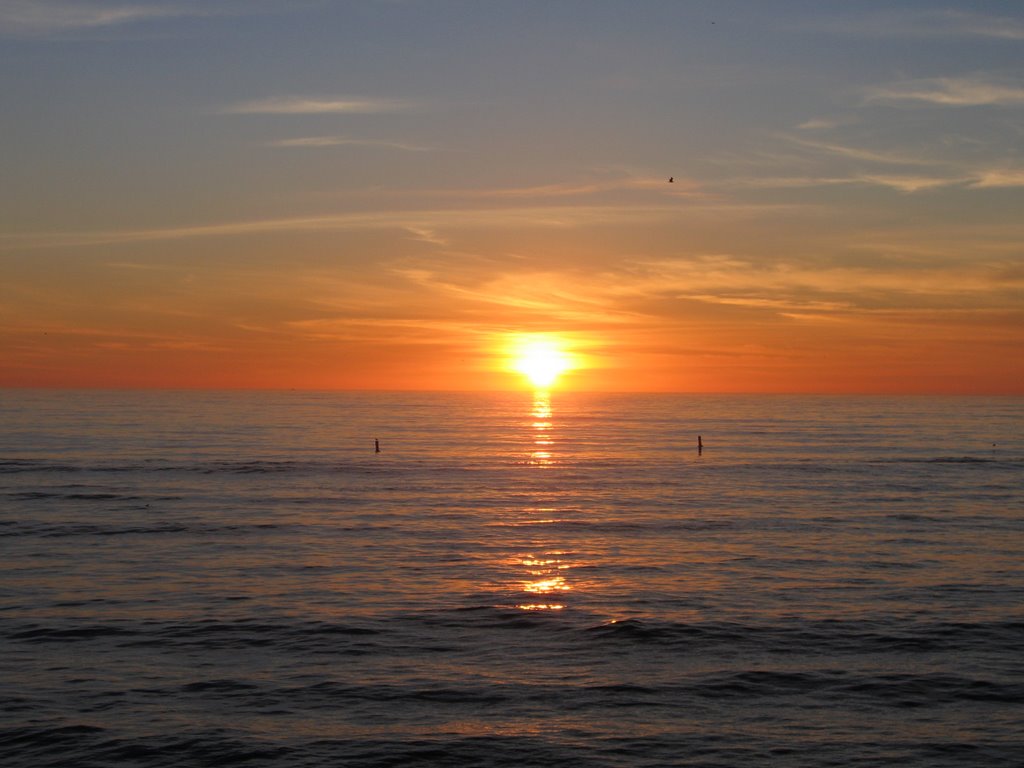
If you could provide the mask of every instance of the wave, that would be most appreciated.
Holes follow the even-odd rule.
[[[208,474],[269,474],[323,472],[395,473],[424,470],[474,474],[496,468],[519,470],[533,466],[533,462],[508,456],[443,458],[431,454],[408,456],[399,461],[374,459],[372,453],[364,460],[341,459],[327,455],[300,460],[290,459],[211,459],[206,461],[178,460],[168,458],[118,461],[74,462],[50,458],[0,459],[0,474],[41,473],[119,473],[174,472]],[[838,454],[779,461],[765,461],[761,458],[723,458],[703,465],[703,471],[712,473],[744,470],[773,473],[827,473],[870,472],[873,465],[934,464],[1021,467],[1024,457],[967,455],[959,456],[854,456]],[[638,467],[651,466],[657,471],[679,470],[678,464],[671,462],[655,466],[638,458],[623,457],[612,460],[589,457],[584,459],[565,457],[556,465],[562,470],[588,470],[580,479],[604,476],[611,470],[624,471],[635,481]],[[592,470],[600,471],[599,475],[588,474]]]
[[[35,473],[81,473],[86,472],[113,473],[166,472],[176,471],[209,474],[222,472],[240,474],[293,472],[327,466],[339,467],[338,463],[316,462],[301,462],[285,460],[247,460],[237,461],[219,460],[203,463],[181,462],[170,462],[162,460],[122,463],[88,463],[74,464],[44,459],[19,460],[0,460],[0,474]]]
[[[926,740],[881,741],[816,733],[773,738],[756,730],[740,740],[728,736],[722,728],[676,734],[596,736],[584,728],[564,735],[512,734],[406,734],[276,740],[240,731],[193,729],[130,737],[92,726],[28,727],[0,733],[0,754],[8,768],[65,768],[69,765],[143,765],[149,768],[178,768],[182,766],[244,765],[253,768],[315,768],[331,765],[360,768],[471,766],[482,768],[543,768],[578,765],[594,768],[621,768],[625,766],[699,765],[705,768],[750,768],[770,765],[779,768],[818,768],[825,765],[871,768],[880,765],[926,766],[930,768],[961,768],[966,765],[983,765],[987,768],[1017,768],[1024,760],[1024,747],[1014,741],[975,743],[950,734]]]
[[[370,639],[381,633],[379,629],[328,622],[298,622],[294,621],[262,622],[253,620],[221,621],[211,619],[197,622],[169,622],[153,621],[131,622],[44,622],[6,623],[0,637],[15,643],[48,644],[87,643],[93,641],[111,641],[116,648],[148,647],[155,648],[193,648],[213,650],[228,648],[274,647],[285,649],[300,649],[311,654],[323,650],[344,655],[366,653],[382,649]]]
[[[415,735],[391,737],[289,739],[282,743],[240,731],[187,729],[179,732],[120,738],[116,732],[91,726],[28,727],[0,732],[0,754],[8,768],[65,768],[69,765],[144,765],[148,768],[178,768],[183,765],[196,766],[244,765],[259,768],[316,768],[327,765],[342,765],[348,768],[392,768],[396,766],[438,766],[443,765],[506,766],[520,768],[548,768],[552,765],[587,765],[596,768],[620,764],[605,761],[601,752],[612,751],[600,744],[586,745],[532,735],[500,736]]]
[[[902,765],[914,768],[950,768],[968,765],[1004,768],[1021,765],[1024,747],[1015,735],[979,738],[961,728],[927,732],[914,739],[884,731],[866,736],[854,723],[822,728],[805,727],[776,730],[769,727],[758,687],[780,687],[776,701],[782,705],[816,684],[809,676],[773,675],[766,677],[750,674],[704,682],[712,710],[678,699],[673,692],[632,685],[594,686],[581,693],[608,706],[559,709],[559,718],[577,725],[557,730],[549,726],[509,725],[502,719],[509,702],[499,694],[479,699],[458,688],[423,696],[411,691],[413,711],[475,712],[476,719],[456,720],[436,731],[402,722],[396,713],[411,700],[391,689],[370,687],[355,694],[373,701],[376,725],[359,729],[341,725],[363,711],[344,686],[322,686],[318,692],[341,726],[320,734],[304,722],[286,735],[265,732],[256,727],[189,727],[169,722],[158,728],[62,723],[0,729],[0,759],[7,768],[63,768],[67,766],[134,765],[156,767],[242,765],[260,768],[309,768],[339,764],[351,768],[468,765],[484,768],[546,768],[552,765],[582,765],[591,768],[622,768],[626,766],[697,765],[713,768],[852,766]],[[271,716],[285,723],[303,721],[300,711],[277,705],[246,684],[221,680],[180,691],[175,704],[186,708],[205,696],[221,707],[236,707],[240,698],[259,700],[259,707],[241,709],[264,722]],[[752,701],[755,713],[721,721],[719,711],[732,698]],[[874,717],[905,718],[916,704],[895,703],[871,712]],[[661,710],[669,720],[634,733],[626,725]]]
[[[158,535],[163,534],[208,534],[212,533],[286,529],[293,526],[271,523],[234,524],[221,525],[196,523],[168,523],[121,525],[71,522],[39,522],[20,520],[0,520],[0,537],[23,537],[56,538],[86,536]]]
[[[68,619],[57,621],[7,621],[0,626],[0,638],[17,643],[60,643],[111,640],[117,645],[187,646],[230,647],[234,646],[301,647],[312,651],[322,646],[337,651],[346,651],[345,641],[362,652],[386,651],[392,643],[407,649],[419,637],[423,648],[438,650],[437,641],[463,630],[532,631],[582,652],[606,653],[609,645],[630,648],[658,647],[677,652],[744,651],[806,657],[841,655],[950,653],[982,649],[991,653],[1014,652],[1024,646],[1024,620],[969,622],[923,622],[892,619],[853,621],[792,619],[769,623],[744,623],[723,621],[675,622],[651,619],[629,619],[604,623],[589,623],[587,614],[570,610],[557,612],[525,611],[513,607],[469,606],[460,608],[394,616],[361,623],[305,620],[291,618],[187,621],[157,620],[100,622]]]
[[[1024,646],[1024,621],[1016,620],[977,623],[876,621],[795,620],[770,624],[744,624],[729,622],[682,623],[653,620],[628,619],[594,626],[582,631],[597,641],[632,644],[651,644],[697,650],[717,647],[742,648],[782,654],[823,655],[838,654],[951,652],[982,648],[1007,650]]]

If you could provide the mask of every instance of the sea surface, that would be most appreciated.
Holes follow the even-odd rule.
[[[0,390],[0,764],[9,768],[136,766],[372,767],[395,766],[772,766],[1024,766],[1024,398],[992,398],[520,394],[128,392]]]

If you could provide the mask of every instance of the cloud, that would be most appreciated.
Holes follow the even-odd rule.
[[[445,247],[450,246],[450,240],[439,235],[433,228],[411,225],[404,228],[412,235],[412,239],[434,245]]]
[[[923,176],[897,175],[865,174],[850,180],[853,182],[877,185],[903,192],[911,193],[919,191],[955,185],[964,182],[963,178],[950,178]]]
[[[917,102],[945,106],[963,107],[968,106],[1007,106],[1024,105],[1024,87],[1017,85],[1005,85],[986,81],[976,78],[931,78],[906,81],[885,86],[874,87],[867,90],[866,97],[869,102]]]
[[[828,119],[817,118],[808,120],[798,125],[797,128],[801,130],[819,130],[834,129],[840,125],[839,121]]]
[[[474,190],[474,195],[478,197],[501,198],[528,198],[532,199],[585,196],[613,192],[653,191],[673,196],[697,196],[701,194],[696,181],[679,176],[670,184],[666,177],[658,177],[649,174],[641,176],[627,176],[616,178],[574,182],[562,182],[524,187],[502,187]],[[457,190],[454,194],[463,194]]]
[[[373,114],[395,112],[408,110],[413,106],[411,102],[393,99],[336,97],[326,98],[319,98],[295,96],[248,101],[228,106],[221,111],[225,114]]]
[[[32,36],[119,26],[149,20],[174,17],[207,15],[202,11],[184,6],[131,4],[127,3],[53,2],[46,0],[8,0],[0,5],[0,32]]]
[[[949,9],[913,11],[892,10],[870,14],[861,14],[836,21],[804,25],[815,30],[823,28],[833,33],[881,38],[987,38],[993,40],[1024,40],[1024,24],[1017,18],[991,16]]]
[[[440,268],[428,265],[393,269],[397,277],[436,297],[447,307],[460,306],[468,311],[474,308],[492,317],[495,309],[516,311],[526,316],[542,317],[548,323],[555,320],[565,324],[577,326],[606,327],[631,322],[638,316],[634,311],[617,307],[600,275],[584,282],[571,272],[549,271],[459,273],[452,263],[446,263]]]
[[[614,206],[571,206],[537,206],[501,208],[460,208],[425,210],[375,211],[318,216],[242,221],[178,227],[129,230],[89,231],[15,234],[0,234],[0,252],[28,248],[76,247],[164,241],[216,237],[231,237],[286,232],[314,232],[347,231],[388,228],[402,228],[412,232],[440,226],[460,227],[469,223],[477,227],[516,227],[525,226],[570,227],[599,221],[607,223],[662,220],[679,214],[676,206],[645,206],[633,208]],[[737,206],[734,210],[742,210],[745,206]]]
[[[975,181],[969,185],[975,188],[993,188],[1024,187],[1024,169],[1005,169],[1003,170],[991,170],[980,173]]]
[[[268,146],[284,148],[317,148],[343,146],[359,146],[389,148],[412,152],[433,151],[432,147],[407,143],[368,139],[360,139],[341,136],[321,136],[319,137],[305,137],[279,140],[268,142]]]
[[[882,164],[899,165],[930,165],[930,162],[911,155],[893,152],[885,152],[857,147],[853,147],[835,143],[808,140],[796,137],[786,136],[787,140],[806,148],[830,155]]]
[[[951,21],[951,28],[956,30],[963,34],[1007,40],[1024,40],[1024,23],[1016,19],[987,17],[964,13],[949,12],[949,17]]]
[[[746,188],[804,188],[828,186],[860,184],[884,187],[902,192],[910,193],[962,184],[971,180],[970,178],[887,174],[856,174],[843,177],[820,177],[816,176],[796,177],[769,177],[744,179],[733,182],[731,186]],[[978,183],[970,186],[980,186]]]
[[[776,311],[854,311],[915,306],[947,306],[966,297],[1018,290],[1024,283],[1024,275],[1008,275],[1004,260],[984,261],[961,259],[948,262],[892,259],[883,266],[829,264],[807,260],[762,262],[720,254],[710,254],[686,259],[657,259],[634,262],[632,273],[618,278],[619,290],[650,298],[657,295]]]

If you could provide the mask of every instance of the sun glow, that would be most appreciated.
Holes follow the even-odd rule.
[[[513,354],[513,369],[524,375],[536,389],[549,389],[556,381],[560,375],[572,368],[572,359],[554,339],[532,337],[520,340]]]

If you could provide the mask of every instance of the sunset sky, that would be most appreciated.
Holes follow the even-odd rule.
[[[634,391],[1024,393],[1024,3],[669,0],[194,0],[0,0],[0,197],[0,386],[263,387],[335,389],[505,389],[525,387],[512,350],[529,339],[555,344],[576,366],[559,380],[569,389]]]

